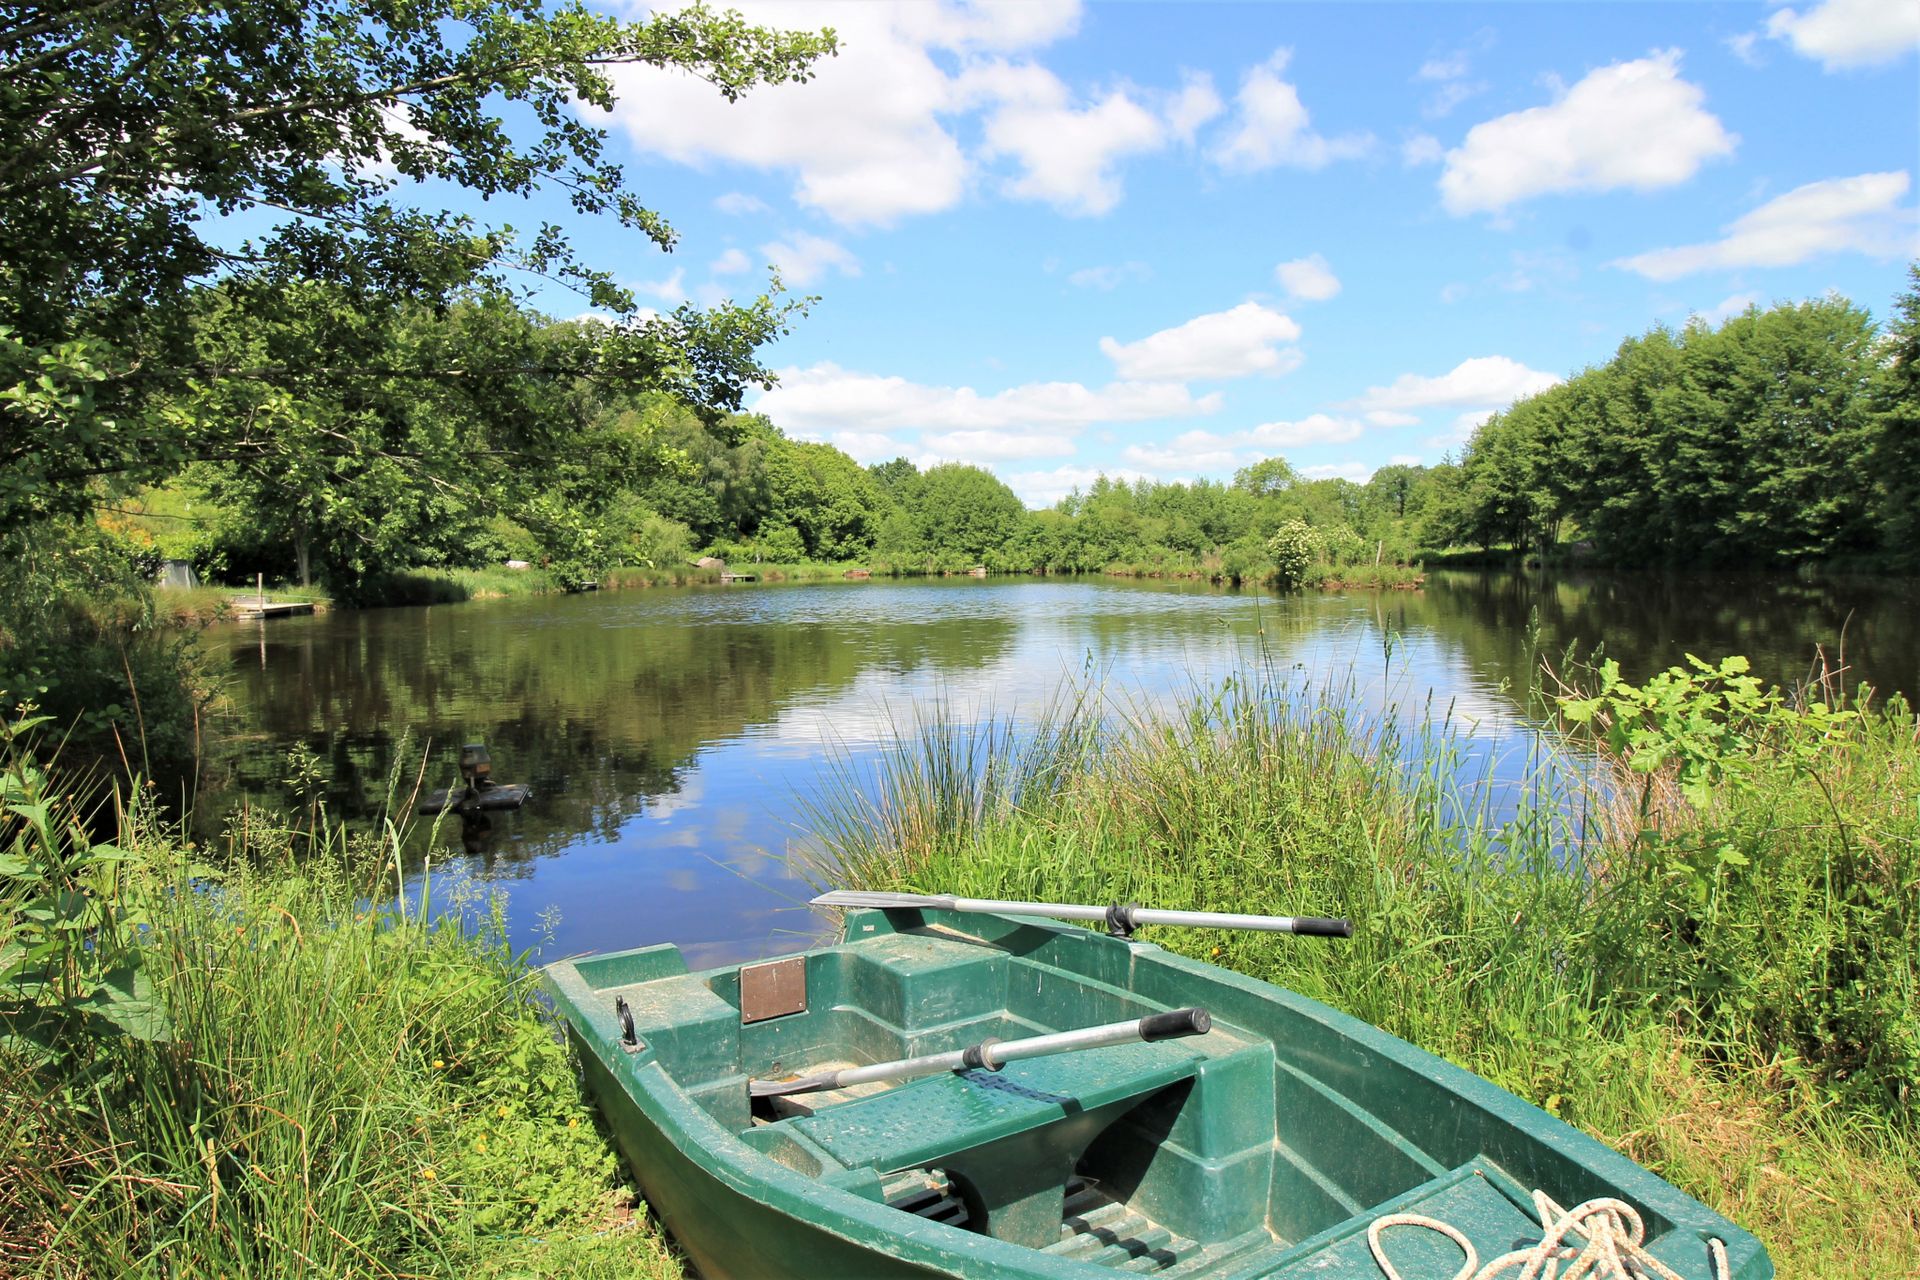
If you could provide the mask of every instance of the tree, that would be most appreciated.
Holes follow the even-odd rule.
[[[1920,567],[1920,262],[1909,267],[1909,288],[1896,302],[1896,316],[1888,327],[1873,385],[1873,412],[1876,427],[1871,469],[1876,479],[1876,510],[1882,544],[1896,562]]]
[[[212,382],[250,381],[284,391],[320,376],[347,398],[371,378],[426,386],[468,376],[590,377],[663,388],[716,411],[737,406],[742,386],[768,377],[752,353],[781,329],[788,310],[768,302],[599,327],[534,368],[477,371],[461,359],[370,368],[322,349],[292,362],[219,363],[197,348],[191,299],[197,285],[225,280],[237,305],[262,303],[293,282],[321,282],[378,311],[402,297],[440,306],[461,295],[511,296],[517,271],[569,282],[598,306],[631,317],[634,299],[606,271],[583,263],[551,224],[524,240],[451,211],[412,209],[394,198],[400,180],[445,180],[489,198],[560,188],[577,212],[609,215],[663,249],[673,246],[672,229],[624,187],[621,169],[603,156],[604,132],[580,120],[575,104],[606,109],[614,101],[606,68],[630,62],[688,70],[732,98],[757,83],[804,79],[833,36],[770,32],[697,7],[632,23],[590,12],[579,0],[434,0],[369,8],[352,0],[99,0],[13,5],[0,25],[0,538],[51,515],[86,511],[102,476],[141,481],[254,446],[260,422],[153,412],[157,399]],[[222,243],[208,231],[207,212],[279,219],[246,243]],[[506,117],[536,126],[525,144],[511,136]],[[283,417],[279,429],[314,434],[316,424]]]
[[[1281,457],[1272,457],[1239,469],[1234,476],[1234,487],[1256,496],[1271,496],[1291,488],[1298,480],[1297,472]]]
[[[898,552],[944,567],[959,568],[994,560],[1018,533],[1027,516],[1024,504],[1002,481],[983,469],[958,463],[937,464],[922,475],[909,500],[907,512],[914,544]]]

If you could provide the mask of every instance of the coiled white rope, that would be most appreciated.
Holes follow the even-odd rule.
[[[1462,1231],[1439,1219],[1411,1213],[1385,1215],[1369,1224],[1368,1244],[1385,1280],[1405,1280],[1387,1257],[1380,1239],[1388,1227],[1416,1226],[1443,1234],[1464,1251],[1465,1263],[1451,1280],[1498,1280],[1506,1272],[1518,1267],[1517,1280],[1685,1280],[1644,1250],[1646,1234],[1643,1220],[1633,1206],[1612,1197],[1593,1198],[1567,1211],[1538,1189],[1531,1194],[1544,1234],[1537,1244],[1496,1257],[1481,1268],[1477,1252]],[[1724,1242],[1710,1237],[1708,1244],[1715,1280],[1731,1280]],[[1563,1242],[1575,1232],[1587,1240],[1583,1251]],[[1572,1263],[1563,1274],[1558,1266],[1569,1259]]]

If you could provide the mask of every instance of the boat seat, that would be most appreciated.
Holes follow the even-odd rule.
[[[883,1174],[916,1167],[942,1167],[962,1187],[970,1212],[996,1237],[1038,1247],[1058,1238],[1066,1185],[1086,1147],[1112,1122],[1152,1095],[1193,1075],[1204,1056],[1174,1041],[1118,1045],[1013,1062],[996,1072],[973,1070],[944,1073],[782,1122],[848,1167],[867,1167]]]

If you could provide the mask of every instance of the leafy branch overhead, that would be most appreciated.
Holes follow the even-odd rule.
[[[832,33],[776,32],[698,7],[634,22],[533,0],[440,0],[371,7],[345,0],[237,0],[213,7],[186,0],[101,0],[95,3],[15,5],[0,22],[0,403],[8,429],[0,453],[0,534],[49,515],[84,512],[101,475],[151,479],[234,446],[237,424],[199,422],[192,431],[154,406],[187,389],[238,378],[349,397],[370,379],[587,378],[668,391],[716,411],[737,407],[743,386],[768,380],[753,352],[782,329],[792,309],[770,301],[638,320],[633,297],[607,269],[585,262],[555,225],[524,235],[442,208],[413,207],[402,198],[411,182],[447,182],[486,198],[560,192],[577,213],[608,217],[663,250],[674,246],[672,227],[631,192],[589,114],[614,103],[607,68],[629,63],[676,69],[705,79],[729,100],[757,85],[802,80],[835,45]],[[339,305],[387,314],[404,303],[440,309],[463,297],[514,296],[526,275],[568,285],[623,321],[574,333],[539,365],[479,369],[471,360],[409,364],[381,347],[311,348],[292,358],[229,364],[205,351],[202,288],[219,285],[227,308],[255,308],[270,325],[282,289],[324,285]]]

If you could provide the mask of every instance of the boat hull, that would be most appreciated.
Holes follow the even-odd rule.
[[[1774,1271],[1759,1242],[1637,1165],[1485,1081],[1305,997],[1135,942],[1019,919],[893,911],[850,914],[843,943],[807,953],[804,1008],[762,1016],[736,968],[689,974],[673,947],[652,948],[550,966],[545,975],[581,1055],[588,1082],[654,1213],[706,1277],[927,1276],[1092,1279],[1115,1271],[1182,1277],[1378,1277],[1365,1230],[1379,1215],[1410,1210],[1454,1222],[1491,1257],[1541,1233],[1526,1193],[1539,1186],[1563,1204],[1617,1194],[1647,1219],[1652,1253],[1686,1280],[1711,1280],[1707,1239],[1725,1243],[1734,1280],[1766,1280]],[[864,1062],[959,1047],[988,1030],[1057,1030],[1185,1004],[1208,1007],[1217,1030],[1194,1041],[1097,1050],[924,1080],[795,1115],[752,1114],[747,1077],[802,1072],[835,1055]],[[1404,1275],[1454,1274],[1461,1255],[1440,1235],[1398,1229],[1390,1247]],[[900,1189],[920,1179],[942,1217],[907,1211]],[[634,1009],[637,1043],[626,1043],[614,997]]]

